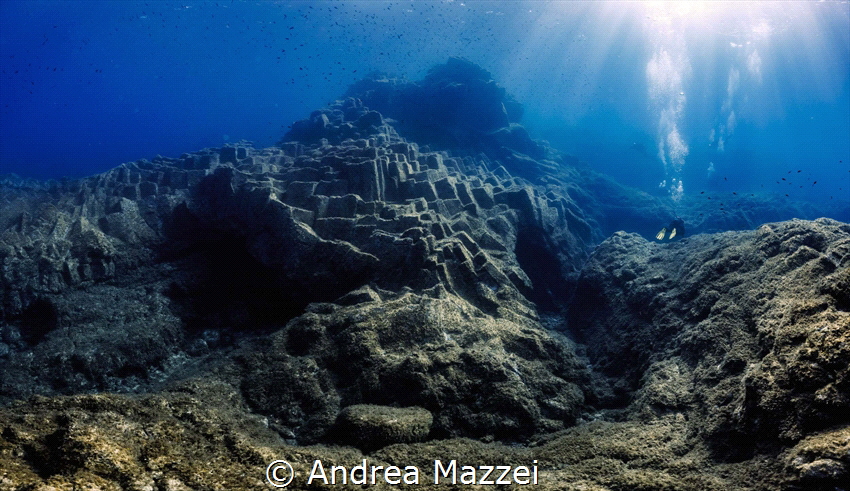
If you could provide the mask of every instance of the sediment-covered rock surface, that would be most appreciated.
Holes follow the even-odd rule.
[[[833,489],[848,479],[848,319],[850,308],[850,225],[827,219],[771,223],[750,231],[695,236],[662,245],[616,229],[647,233],[670,214],[663,201],[573,166],[574,162],[531,138],[519,124],[522,108],[480,68],[454,58],[417,83],[374,77],[355,85],[344,98],[298,122],[276,147],[258,149],[246,142],[167,158],[131,162],[103,174],[80,180],[42,183],[5,178],[0,185],[0,287],[0,489],[256,489],[264,485],[266,464],[286,458],[300,476],[290,489],[303,489],[315,459],[334,464],[416,465],[424,470],[420,487],[427,490],[434,459],[456,459],[470,465],[538,465],[543,489]]]
[[[578,341],[586,346],[595,371],[606,379],[608,390],[597,392],[602,398],[595,402],[630,420],[650,420],[673,412],[687,416],[689,429],[718,460],[738,462],[759,455],[780,453],[812,434],[845,450],[850,404],[850,248],[850,224],[820,218],[812,222],[796,220],[765,224],[754,231],[699,235],[674,244],[655,244],[633,234],[617,233],[598,246],[583,270],[569,320]],[[823,450],[823,455],[796,458],[787,463],[809,487],[831,489],[848,477],[848,454]]]

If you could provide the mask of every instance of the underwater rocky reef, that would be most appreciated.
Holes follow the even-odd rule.
[[[277,146],[256,149],[248,142],[125,164],[102,174],[78,180],[39,182],[5,177],[0,184],[0,490],[267,490],[266,467],[278,458],[290,462],[297,475],[287,489],[324,489],[324,481],[306,482],[316,463],[421,468],[417,489],[462,489],[467,482],[434,484],[434,462],[528,468],[510,478],[517,488],[534,472],[535,488],[566,490],[846,490],[850,471],[850,224],[827,218],[805,205],[741,197],[749,212],[711,214],[702,202],[685,198],[678,211],[688,224],[688,236],[676,242],[653,242],[655,231],[675,215],[665,200],[619,184],[532,138],[520,124],[523,108],[481,67],[453,58],[416,83],[375,74],[352,86],[343,98],[295,123]],[[352,475],[340,489],[362,489]],[[373,489],[396,488],[381,477]],[[761,223],[770,216],[800,219]]]

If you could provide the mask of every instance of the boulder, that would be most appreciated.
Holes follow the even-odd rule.
[[[391,444],[420,442],[425,440],[429,433],[433,418],[430,412],[424,409],[416,407],[410,407],[400,408],[396,407],[362,404],[345,407],[339,414],[337,419],[335,436],[343,443],[367,450],[374,450]]]

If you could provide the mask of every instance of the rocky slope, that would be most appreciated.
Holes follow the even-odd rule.
[[[850,225],[826,219],[768,224],[754,231],[692,236],[676,243],[656,244],[618,229],[652,235],[670,213],[666,203],[578,167],[518,126],[522,110],[479,66],[452,59],[418,83],[374,77],[353,86],[347,97],[297,123],[276,148],[256,149],[247,142],[166,158],[129,163],[100,175],[73,181],[38,183],[5,179],[0,194],[0,301],[0,489],[255,489],[263,485],[265,466],[277,457],[289,460],[303,478],[315,459],[355,465],[366,456],[373,463],[429,467],[435,458],[472,460],[471,465],[539,463],[544,489],[833,489],[848,479],[848,361]],[[307,490],[304,479],[289,488]]]

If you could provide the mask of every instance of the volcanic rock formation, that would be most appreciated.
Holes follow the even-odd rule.
[[[316,458],[340,464],[416,465],[427,469],[435,459],[470,459],[469,464],[539,465],[543,489],[833,489],[848,479],[848,327],[850,323],[850,225],[827,219],[771,223],[751,231],[693,236],[672,244],[652,243],[621,228],[651,236],[668,217],[668,204],[583,169],[519,127],[521,108],[482,68],[454,58],[417,83],[375,76],[354,85],[345,98],[296,123],[276,148],[257,149],[245,142],[168,158],[136,161],[91,178],[42,183],[7,178],[0,182],[0,335],[0,489],[257,489],[271,460],[286,458],[303,478]]]

